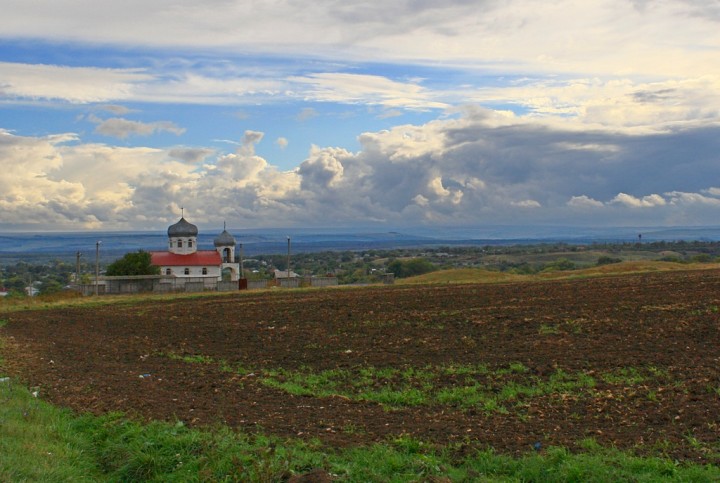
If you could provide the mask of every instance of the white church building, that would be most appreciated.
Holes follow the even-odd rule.
[[[182,278],[202,279],[208,281],[223,281],[223,279],[236,282],[239,278],[239,263],[235,263],[235,252],[236,240],[225,228],[221,234],[214,239],[215,250],[199,250],[197,241],[198,231],[197,226],[187,221],[183,216],[179,221],[168,228],[168,251],[150,251],[152,265],[160,267],[160,275]]]

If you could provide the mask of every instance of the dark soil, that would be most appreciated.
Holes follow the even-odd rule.
[[[703,270],[562,281],[493,285],[453,285],[238,293],[230,295],[11,313],[1,331],[6,370],[40,392],[40,397],[62,406],[95,413],[122,411],[144,419],[181,420],[191,425],[226,424],[244,431],[261,431],[283,437],[317,438],[331,446],[367,444],[403,434],[439,444],[455,443],[458,450],[491,447],[506,453],[525,453],[536,443],[574,447],[589,436],[604,445],[685,460],[717,462],[720,447],[720,270]],[[551,394],[530,399],[524,409],[503,414],[445,405],[428,405],[389,409],[375,403],[353,401],[343,397],[301,397],[268,387],[260,382],[263,371],[275,368],[313,370],[367,367],[426,367],[484,363],[491,368],[503,368],[516,361],[525,365],[533,376],[546,377],[558,370],[596,374],[630,368],[659,370],[664,376],[637,384],[598,384],[593,390],[579,395]],[[207,357],[247,368],[245,374],[223,371],[220,364],[170,358],[167,354]]]

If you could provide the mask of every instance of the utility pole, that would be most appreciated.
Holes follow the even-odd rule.
[[[287,251],[287,275],[288,283],[289,285],[290,273],[290,258],[291,240],[290,236],[287,236],[287,240],[288,246]]]
[[[242,279],[246,278],[244,276],[243,257],[243,245],[241,242],[239,245],[239,252],[240,272],[240,278]]]
[[[79,287],[80,283],[80,261],[82,254],[79,250],[76,253],[76,278],[75,282]]]
[[[95,275],[95,295],[97,296],[99,293],[99,286],[98,288],[99,280],[99,249],[102,242],[97,240],[96,245],[96,254]]]

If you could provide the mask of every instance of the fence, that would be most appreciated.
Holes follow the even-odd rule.
[[[124,294],[216,291],[223,292],[239,290],[241,286],[250,290],[265,289],[270,287],[297,288],[302,286],[319,287],[338,286],[338,279],[334,277],[313,277],[267,280],[219,281],[214,277],[180,277],[157,275],[150,275],[146,276],[126,276],[112,277],[106,276],[99,279],[97,287],[94,283],[79,285],[78,290],[84,295],[92,295],[96,293],[96,288],[98,294]]]
[[[218,281],[216,277],[178,277],[155,275],[147,276],[124,276],[112,277],[106,276],[99,279],[97,287],[95,283],[79,285],[79,289],[83,295],[93,295],[97,290],[97,294],[124,294],[147,293],[193,292],[212,291],[226,291],[238,289],[238,282]]]

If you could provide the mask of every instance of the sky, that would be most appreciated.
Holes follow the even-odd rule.
[[[201,227],[384,229],[497,225],[578,226],[716,226],[720,217],[720,0],[393,0],[253,0],[124,0],[0,0],[0,231],[161,230],[182,216]]]

